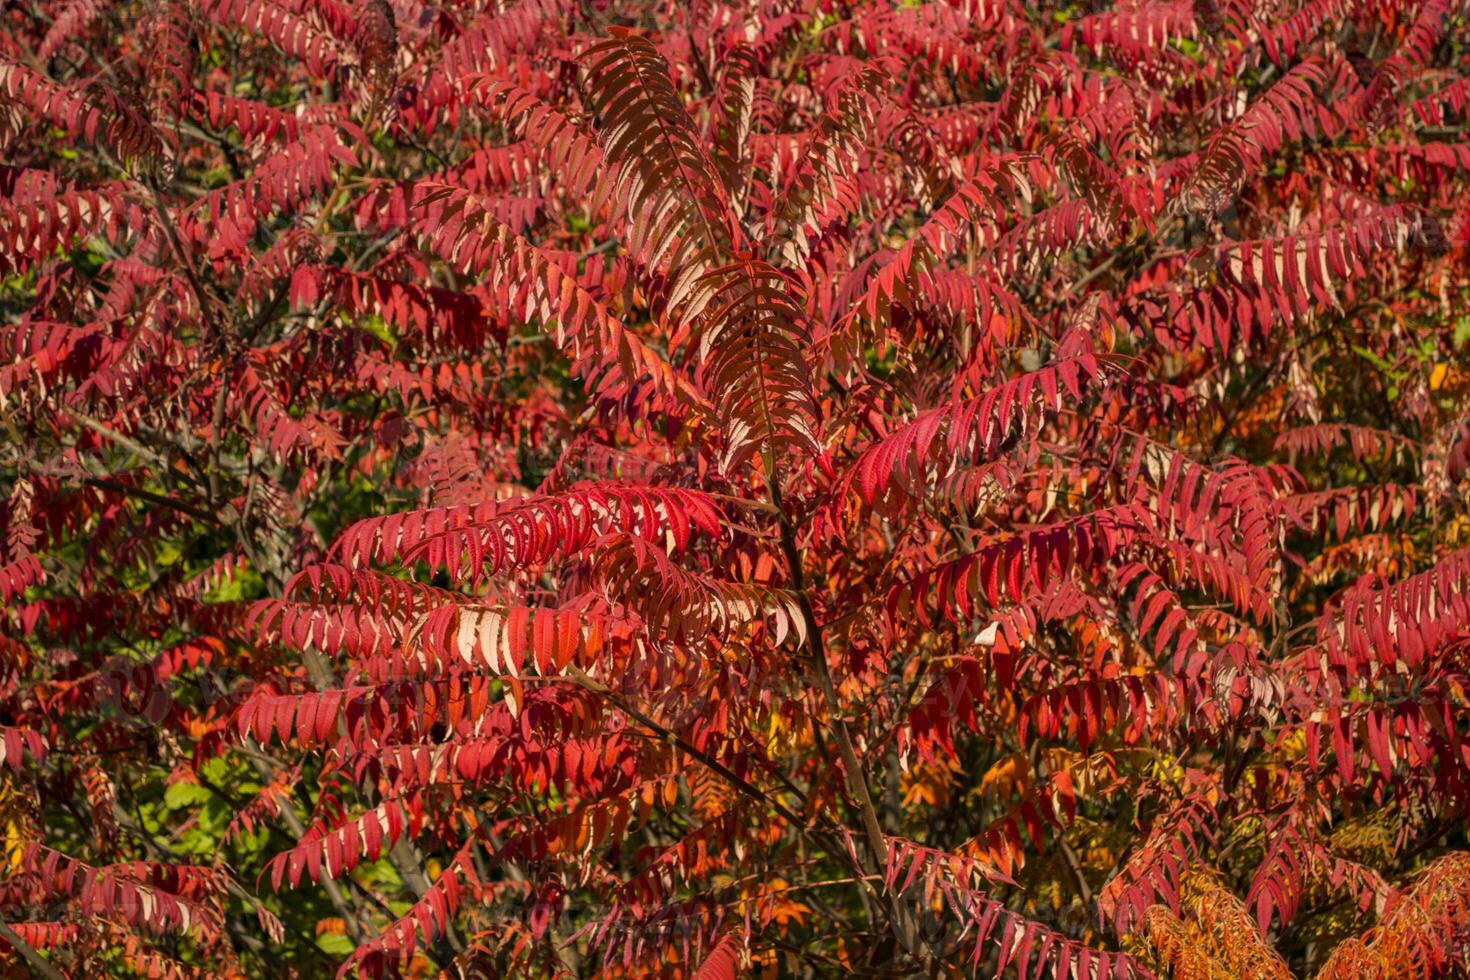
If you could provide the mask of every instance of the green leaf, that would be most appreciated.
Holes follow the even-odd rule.
[[[1456,348],[1462,347],[1468,341],[1470,341],[1470,315],[1460,317],[1456,320],[1453,335],[1453,343]]]
[[[211,792],[202,785],[184,782],[177,782],[167,787],[164,794],[166,806],[171,810],[175,810],[203,803],[212,798]]]

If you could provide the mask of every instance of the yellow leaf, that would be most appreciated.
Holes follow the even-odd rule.
[[[993,793],[1002,798],[1007,797],[1016,789],[1023,793],[1031,786],[1031,772],[1029,762],[1024,754],[1015,753],[999,760],[981,777],[980,788],[982,792]]]

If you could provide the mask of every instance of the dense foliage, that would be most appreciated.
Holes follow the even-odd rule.
[[[1125,0],[1114,7],[1008,0],[518,0],[34,0],[5,6],[0,51],[0,489],[0,962],[41,977],[422,974],[528,977],[926,975],[1207,978],[1464,976],[1470,967],[1470,480],[1470,8],[1461,0]]]

